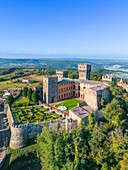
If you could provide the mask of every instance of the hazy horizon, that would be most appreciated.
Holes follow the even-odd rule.
[[[109,60],[128,60],[128,56],[112,55],[97,55],[91,54],[93,55],[89,54],[91,55],[83,54],[42,54],[32,53],[34,54],[30,53],[9,53],[11,52],[7,53],[9,52],[5,53],[7,52],[1,53],[0,51],[0,58],[5,59],[43,59],[47,58],[52,59],[58,58],[57,59],[61,58],[64,59],[64,58],[66,59],[70,58],[69,59],[73,58],[76,59],[74,58],[81,59],[94,59]]]

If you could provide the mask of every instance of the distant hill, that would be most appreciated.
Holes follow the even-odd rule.
[[[128,79],[128,61],[124,61],[116,60],[118,61],[112,60],[92,59],[76,58],[64,58],[54,57],[56,58],[52,58],[34,59],[13,59],[9,58],[9,59],[0,58],[0,68],[43,68],[58,69],[62,69],[67,68],[77,69],[77,64],[80,62],[88,62],[92,64],[92,70],[93,72],[97,70],[103,73],[104,75],[107,71],[107,73],[112,73],[116,74],[119,78],[121,77],[127,79]]]

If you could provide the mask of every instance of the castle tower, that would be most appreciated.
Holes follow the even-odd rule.
[[[105,82],[112,82],[116,80],[116,76],[113,74],[107,74],[103,76],[102,77],[102,81]]]
[[[58,77],[58,81],[60,81],[64,79],[64,78],[68,78],[68,71],[64,70],[56,70],[56,73]]]
[[[91,65],[92,64],[86,63],[78,63],[79,79],[91,80],[90,79]]]
[[[58,96],[58,83],[57,85],[58,81],[58,77],[56,76],[47,76],[43,78],[43,101],[46,103],[52,103],[57,102]]]
[[[27,125],[15,125],[11,126],[11,135],[10,144],[10,148],[14,149],[18,149],[23,147],[27,145],[28,138],[27,131]]]

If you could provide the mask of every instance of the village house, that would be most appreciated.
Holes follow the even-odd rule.
[[[127,84],[124,82],[123,82],[122,78],[118,83],[117,81],[117,85],[121,87],[126,90],[127,93],[128,91],[128,84]]]

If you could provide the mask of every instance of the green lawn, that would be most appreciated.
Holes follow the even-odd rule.
[[[55,106],[55,107],[62,106],[63,105],[67,107],[66,113],[67,112],[73,108],[77,106],[77,104],[81,102],[82,100],[75,99],[71,99],[60,103]]]
[[[26,97],[21,97],[15,101],[15,103],[19,103],[22,104],[26,102],[29,102],[29,99]]]

